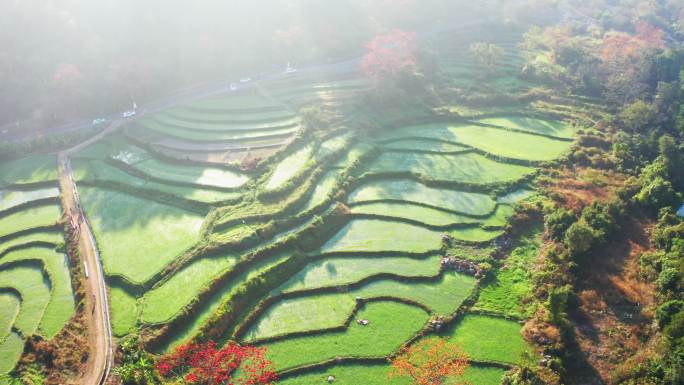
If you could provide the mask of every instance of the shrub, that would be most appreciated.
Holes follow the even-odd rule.
[[[675,315],[683,310],[684,310],[684,300],[672,300],[662,304],[657,308],[656,313],[656,319],[660,327],[663,328],[668,325],[674,316]]]
[[[584,257],[596,242],[596,236],[593,229],[588,225],[581,221],[579,221],[572,224],[565,233],[564,240],[565,245],[573,257]]]
[[[547,216],[545,221],[545,225],[553,239],[559,241],[562,239],[564,234],[573,223],[577,221],[577,217],[571,210],[567,210],[559,208]]]

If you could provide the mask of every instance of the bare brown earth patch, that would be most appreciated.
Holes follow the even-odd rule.
[[[648,357],[652,351],[651,341],[655,331],[652,327],[654,296],[654,289],[652,285],[642,280],[639,275],[639,257],[645,251],[650,250],[649,235],[654,223],[644,222],[631,218],[624,223],[621,231],[609,244],[594,253],[591,260],[577,275],[576,289],[577,303],[568,314],[574,331],[575,343],[570,348],[570,358],[567,362],[567,371],[572,383],[583,384],[615,384],[620,375],[632,366]]]

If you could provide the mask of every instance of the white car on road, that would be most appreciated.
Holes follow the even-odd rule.
[[[124,118],[128,118],[132,117],[136,115],[136,111],[132,110],[130,110],[122,113],[122,117]]]

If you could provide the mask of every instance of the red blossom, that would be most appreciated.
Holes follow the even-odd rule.
[[[277,378],[271,362],[265,357],[266,349],[249,346],[241,346],[235,343],[229,343],[219,350],[213,341],[205,344],[188,344],[177,347],[175,351],[161,358],[156,366],[157,370],[162,377],[171,378],[183,377],[187,383],[201,385],[268,385],[273,383]],[[241,374],[239,378],[235,378],[234,374],[239,368]]]
[[[415,70],[417,63],[417,48],[416,33],[395,29],[389,33],[376,36],[372,41],[367,44],[367,53],[364,57],[362,63],[362,71],[368,76],[377,81],[381,79],[395,76],[401,72],[407,70]]]

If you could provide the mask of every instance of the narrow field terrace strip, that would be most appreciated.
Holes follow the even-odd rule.
[[[9,334],[19,312],[21,303],[21,298],[12,291],[0,291],[0,313],[0,342]]]
[[[35,200],[50,198],[55,198],[59,196],[59,189],[56,187],[51,187],[49,188],[45,188],[25,191],[21,190],[0,190],[0,211],[6,210]]]
[[[419,205],[409,203],[379,202],[377,203],[365,203],[354,205],[351,209],[352,214],[374,215],[398,218],[420,222],[432,226],[446,226],[458,224],[478,223],[480,219]]]
[[[48,226],[56,224],[62,216],[60,206],[56,205],[45,205],[26,209],[0,218],[0,237],[4,236],[34,227]]]
[[[394,251],[401,252],[422,253],[439,250],[441,246],[441,233],[421,227],[399,222],[394,222],[378,220],[354,219],[344,227],[332,238],[325,243],[321,249],[321,253],[350,252],[373,252]]]
[[[434,180],[452,182],[479,184],[490,184],[515,181],[534,173],[534,169],[530,167],[498,162],[475,153],[469,153],[454,155],[396,152],[387,152],[380,155],[370,166],[368,170],[373,173],[388,173],[407,172]]]
[[[569,139],[574,137],[576,133],[576,128],[566,122],[519,116],[503,116],[481,119],[478,122],[485,124],[542,134]]]
[[[380,273],[389,273],[404,277],[427,276],[434,276],[438,274],[440,266],[440,257],[436,255],[422,258],[361,256],[351,256],[327,258],[308,264],[305,269],[294,275],[285,283],[273,292],[275,293],[307,290],[329,286],[336,286],[350,284]]]
[[[0,269],[5,265],[12,262],[27,260],[32,260],[41,261],[49,275],[50,296],[50,300],[45,310],[40,323],[40,333],[49,340],[54,337],[70,319],[74,311],[75,303],[71,283],[68,259],[66,255],[44,248],[32,247],[30,248],[16,250],[9,253],[0,258]]]
[[[52,244],[57,245],[64,242],[64,238],[61,232],[57,231],[53,231],[49,232],[44,232],[32,233],[21,236],[8,240],[4,242],[0,243],[0,255],[12,248],[29,243],[36,242],[48,243]]]
[[[203,220],[201,216],[176,208],[129,195],[97,188],[84,187],[79,189],[82,202],[91,224],[103,259],[104,268],[107,274],[119,274],[136,283],[141,283],[152,277],[156,273],[199,240],[199,231]]]
[[[453,143],[446,142],[436,139],[414,139],[408,138],[404,139],[393,140],[383,144],[383,148],[387,150],[404,151],[424,151],[448,153],[458,152],[467,150],[469,148]],[[416,136],[420,136],[418,132]]]
[[[210,167],[192,166],[172,164],[166,163],[156,159],[150,159],[136,164],[135,168],[151,176],[162,179],[172,181],[224,188],[236,188],[241,186],[248,181],[247,175],[225,169]]]
[[[535,161],[545,161],[552,160],[557,158],[570,149],[572,142],[553,139],[545,137],[487,127],[470,125],[470,126],[455,126],[448,126],[448,130],[453,136],[453,140],[484,151],[488,153],[508,158]]]
[[[489,154],[506,158],[533,161],[546,161],[555,159],[567,151],[572,145],[571,141],[557,139],[536,135],[513,131],[509,129],[475,125],[440,123],[432,123],[423,125],[404,127],[384,133],[379,139],[386,141],[385,148],[392,148],[395,143],[414,143],[423,145],[416,146],[416,150],[423,150],[441,152],[448,146],[452,146],[452,152],[459,148],[457,143],[467,146],[459,149],[474,148]],[[407,139],[395,139],[407,136]],[[421,140],[410,138],[426,138]],[[406,146],[405,150],[412,150]]]
[[[11,161],[3,161],[0,165],[0,187],[9,185],[20,184],[26,184],[51,181],[55,181],[58,179],[57,168],[57,163],[56,156],[52,155],[38,155]]]
[[[390,364],[341,364],[325,369],[315,370],[299,375],[281,380],[280,385],[325,385],[331,375],[335,378],[334,383],[338,385],[410,385],[410,379],[406,377],[388,377],[391,369]],[[468,384],[481,385],[499,385],[504,375],[506,370],[496,367],[469,366],[461,377],[445,379],[444,385]]]
[[[482,216],[487,215],[494,211],[496,203],[491,197],[485,194],[465,192],[454,190],[432,188],[415,181],[407,180],[397,180],[387,179],[365,184],[355,190],[349,195],[348,202],[352,204],[363,202],[368,202],[388,200],[415,203],[464,214]]]
[[[5,337],[5,339],[0,342],[0,375],[6,374],[12,371],[17,363],[24,349],[24,341],[20,335],[13,331]],[[3,379],[0,377],[0,384],[2,384]],[[9,384],[8,380],[7,384]]]
[[[211,203],[235,199],[239,197],[240,193],[236,191],[221,191],[199,187],[181,186],[148,181],[137,177],[127,173],[122,170],[100,160],[93,160],[89,161],[77,159],[71,162],[77,182],[88,182],[92,183],[111,182],[119,183],[129,186],[151,190],[155,190],[187,199],[203,202]]]
[[[470,314],[461,319],[456,325],[441,335],[458,344],[469,355],[471,359],[512,364],[520,363],[524,354],[530,350],[523,338],[521,332],[522,326],[517,322],[504,319],[481,315]]]
[[[43,316],[45,310],[50,301],[50,287],[49,280],[38,263],[25,266],[17,266],[4,270],[0,270],[0,289],[4,288],[13,289],[19,292],[22,300],[20,311],[15,320],[14,327],[24,335],[29,336],[34,334],[37,330]]]
[[[204,257],[193,262],[181,269],[165,282],[146,293],[142,300],[144,304],[142,314],[143,322],[152,324],[167,321],[177,314],[185,305],[189,304],[198,293],[202,289],[223,271],[235,265],[238,259],[236,255],[222,255],[214,257]]]
[[[311,157],[313,153],[313,146],[305,146],[283,159],[275,168],[272,174],[266,183],[265,188],[267,190],[273,190],[281,186],[294,176],[304,167]]]
[[[137,299],[121,287],[114,285],[109,285],[109,302],[111,310],[111,315],[112,333],[116,336],[124,336],[132,331],[136,324],[138,313]]]
[[[278,335],[307,331],[324,329],[341,326],[351,313],[356,305],[356,298],[370,299],[380,297],[394,297],[408,300],[422,304],[440,315],[449,315],[456,311],[475,286],[475,279],[469,276],[452,273],[447,273],[438,280],[431,282],[403,282],[392,280],[382,280],[369,283],[358,289],[354,289],[344,293],[317,294],[293,299],[285,299],[268,310],[260,320],[246,335],[247,340],[266,338]]]
[[[391,302],[379,302],[366,305],[358,314],[358,319],[368,319],[370,323],[364,326],[354,322],[344,331],[292,338],[267,345],[267,357],[273,361],[276,369],[281,370],[327,360],[337,357],[381,357],[390,354],[398,349],[406,341],[416,334],[428,321],[429,315],[419,308],[401,303]]]

